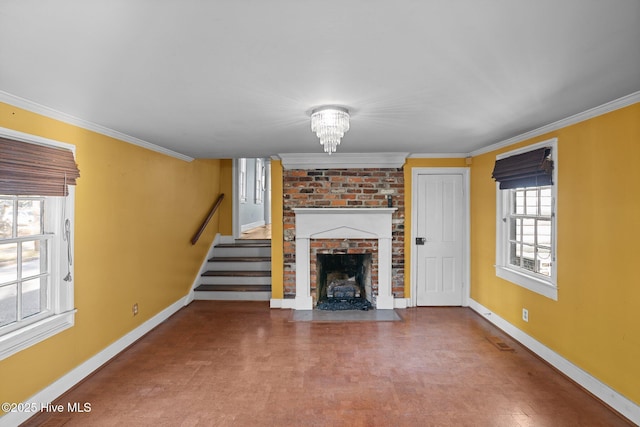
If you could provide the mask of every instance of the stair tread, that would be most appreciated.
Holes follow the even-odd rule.
[[[207,260],[210,262],[271,262],[271,257],[267,257],[257,256],[253,257],[249,256],[241,256],[235,257],[213,257]]]
[[[271,243],[222,243],[216,245],[215,248],[258,248],[271,247]]]
[[[194,291],[224,292],[222,291],[243,292],[271,292],[271,285],[222,285],[218,284],[212,285],[206,284],[202,284],[197,287]]]
[[[244,277],[267,277],[271,276],[271,270],[261,270],[251,271],[249,270],[243,271],[223,270],[217,271],[209,270],[202,273],[202,276],[221,276]]]

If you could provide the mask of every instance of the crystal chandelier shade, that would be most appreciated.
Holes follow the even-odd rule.
[[[329,107],[322,107],[313,111],[311,115],[311,130],[316,133],[326,153],[330,155],[335,152],[337,147],[340,143],[341,139],[349,129],[349,121],[350,117],[347,109],[341,107],[331,106]]]

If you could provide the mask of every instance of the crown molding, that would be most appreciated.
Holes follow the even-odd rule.
[[[467,153],[412,153],[407,157],[410,158],[422,159],[424,158],[428,159],[439,158],[465,158],[470,155]]]
[[[89,121],[81,119],[23,98],[13,95],[0,90],[0,101],[16,107],[85,129],[110,137],[166,155],[172,157],[189,162],[195,160],[193,158],[165,148],[134,137]]]
[[[319,153],[283,153],[273,157],[273,158],[281,161],[284,169],[338,169],[361,168],[399,168],[403,166],[407,157],[408,153],[334,153],[330,155]]]
[[[503,148],[516,143],[532,138],[599,116],[631,105],[640,102],[640,91],[638,91],[585,111],[568,117],[530,131],[488,146],[471,152],[469,155],[473,157]]]

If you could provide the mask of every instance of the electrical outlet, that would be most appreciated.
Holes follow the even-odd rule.
[[[526,308],[523,308],[522,311],[522,319],[526,322],[528,322],[529,318],[528,311]]]
[[[132,311],[134,316],[138,314],[138,305],[136,302],[132,307]]]

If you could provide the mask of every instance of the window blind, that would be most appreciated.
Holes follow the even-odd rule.
[[[549,185],[553,184],[552,176],[553,174],[553,162],[550,157],[551,152],[551,148],[547,147],[534,150],[502,159],[496,161],[492,175],[495,180],[500,183],[499,189],[507,189]]]
[[[75,185],[80,174],[72,151],[62,148],[51,147],[18,141],[0,137],[0,194],[15,195],[67,196],[68,192],[68,185]]]

